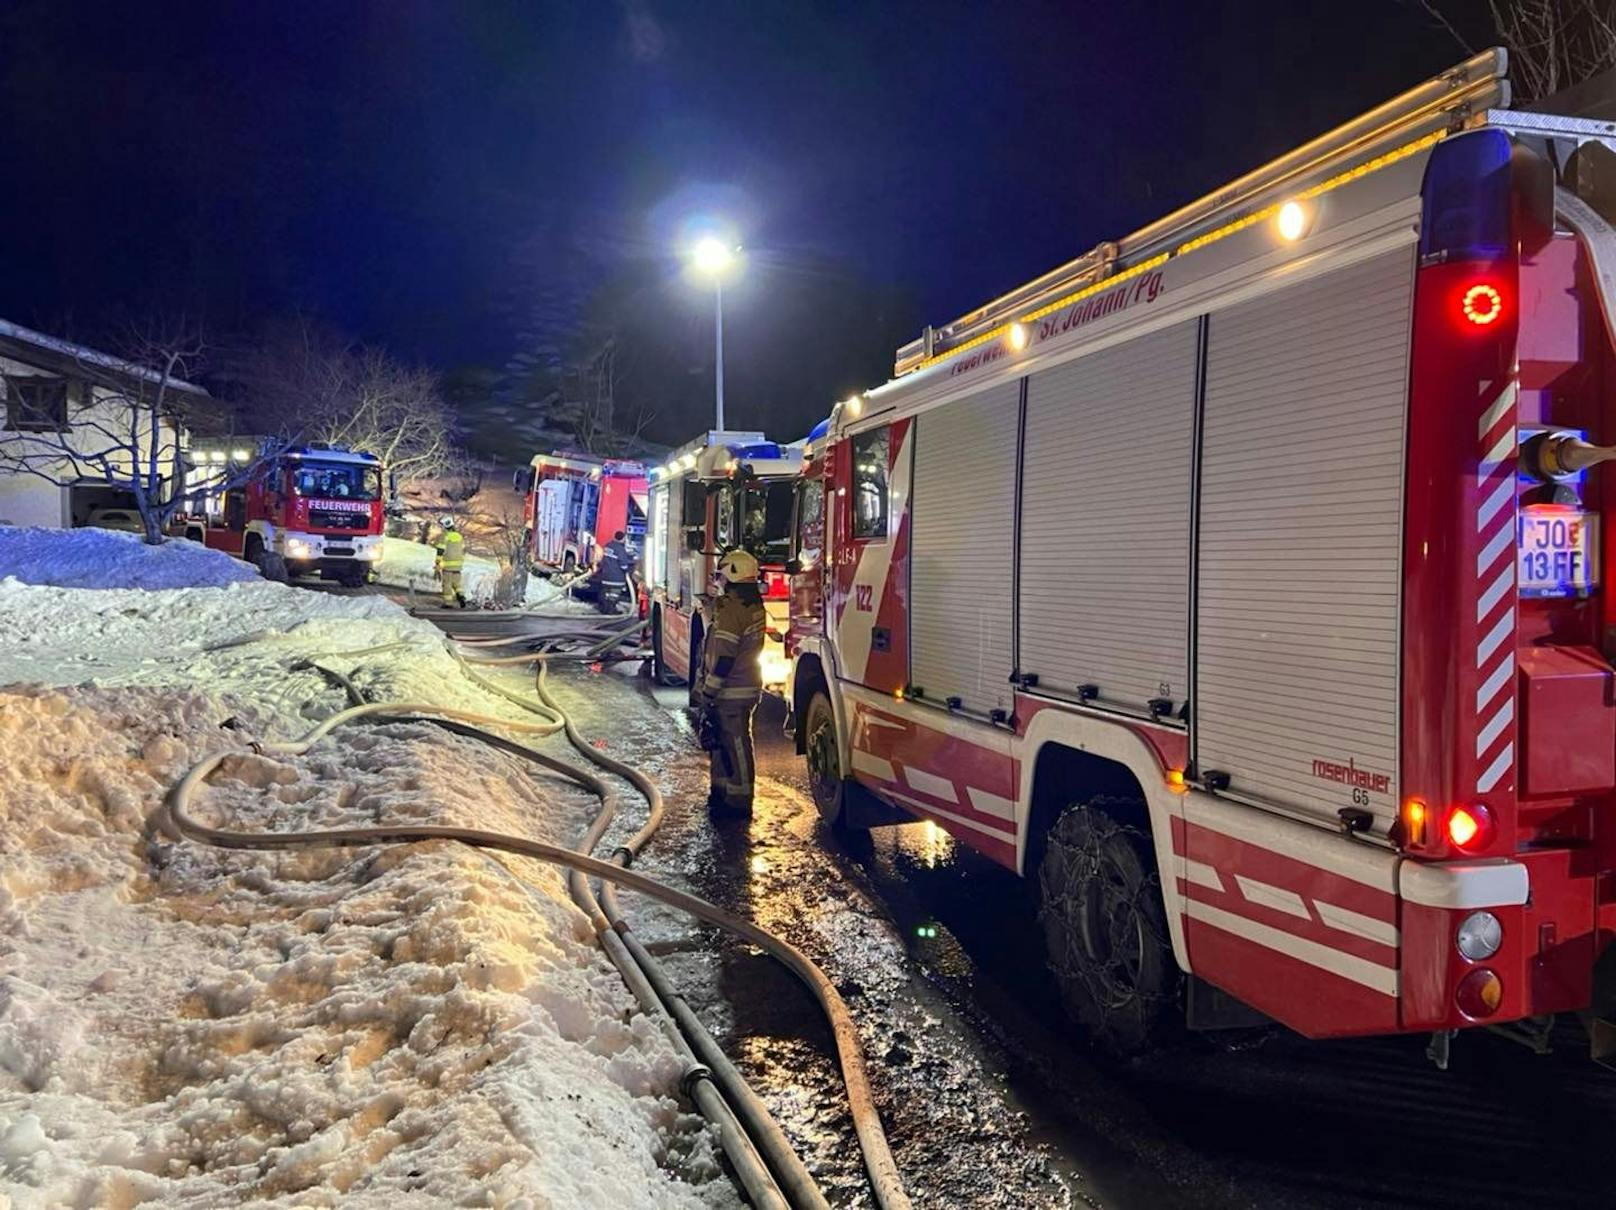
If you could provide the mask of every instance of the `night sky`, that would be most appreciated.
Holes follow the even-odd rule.
[[[710,301],[678,277],[672,254],[687,216],[706,210],[731,216],[752,259],[729,294],[733,345],[751,340],[753,357],[833,364],[839,351],[814,338],[811,319],[766,323],[769,307],[828,266],[910,303],[870,319],[888,348],[1092,246],[1129,230],[1462,58],[1464,52],[1412,2],[1177,4],[1154,0],[1048,4],[414,3],[86,4],[57,0],[12,0],[0,19],[0,316],[89,338],[146,309],[192,313],[225,330],[296,310],[436,367],[507,362],[520,329],[574,323],[600,280],[630,266],[668,281],[645,305],[687,311],[692,340],[706,331]]]

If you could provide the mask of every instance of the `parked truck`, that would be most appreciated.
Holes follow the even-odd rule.
[[[1490,1024],[1541,1045],[1553,1013],[1586,1011],[1602,1058],[1616,1034],[1616,596],[1606,579],[1616,523],[1616,127],[1508,108],[1503,51],[1488,52],[1161,219],[937,328],[898,351],[893,380],[841,403],[809,446],[795,507],[790,699],[818,808],[837,825],[896,814],[930,820],[1002,865],[1038,881],[1050,963],[1074,1015],[1123,1051],[1150,1045],[1175,1027],[1273,1018],[1311,1037],[1426,1031],[1441,1062],[1453,1031]]]
[[[780,694],[789,673],[783,645],[788,615],[789,582],[786,575],[795,479],[802,466],[800,447],[769,442],[762,433],[713,430],[677,449],[666,464],[654,469],[645,560],[655,672],[660,682],[696,686],[703,640],[720,587],[713,576],[717,557],[724,551],[742,546],[759,560],[768,624],[760,663],[764,690]]]
[[[542,571],[567,573],[592,568],[615,533],[621,530],[630,549],[637,558],[645,538],[648,482],[644,463],[625,459],[598,459],[574,453],[549,453],[533,457],[525,482],[526,516],[532,562]]]
[[[175,528],[183,536],[239,557],[259,567],[267,578],[284,579],[317,576],[353,586],[363,585],[382,556],[385,509],[383,465],[377,456],[334,445],[309,445],[289,449],[258,461],[245,483],[227,488],[218,497],[199,500],[199,507],[176,519]]]

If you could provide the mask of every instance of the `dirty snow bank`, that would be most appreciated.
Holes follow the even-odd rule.
[[[223,553],[181,540],[171,540],[158,547],[148,547],[139,534],[92,528],[61,530],[0,526],[0,582],[10,577],[26,584],[91,589],[114,588],[153,589],[225,585],[259,579],[256,569]]]
[[[389,536],[384,539],[384,550],[375,572],[377,582],[392,587],[411,589],[424,598],[438,598],[441,590],[434,570],[436,553],[434,546]],[[462,587],[469,600],[485,603],[492,601],[501,569],[496,561],[483,556],[467,554],[463,571]],[[566,605],[575,604],[545,578],[533,573],[528,580],[525,605],[532,607],[557,602]]]
[[[255,1200],[275,1205],[735,1206],[708,1139],[675,1099],[679,1062],[606,963],[553,868],[446,844],[256,853],[228,852],[147,835],[147,822],[168,787],[200,756],[224,748],[233,754],[193,806],[199,817],[246,829],[293,830],[408,820],[463,823],[566,841],[578,834],[596,804],[574,786],[427,725],[391,723],[342,729],[299,760],[254,755],[245,737],[294,735],[344,704],[340,694],[298,660],[335,651],[389,650],[323,658],[379,699],[429,698],[511,718],[520,712],[468,683],[429,628],[380,598],[337,598],[264,583],[148,593],[29,587],[0,581],[0,681],[27,680],[0,691],[0,1206],[210,1206]]]
[[[436,551],[433,546],[387,535],[384,539],[383,555],[375,571],[377,582],[394,587],[409,588],[425,596],[438,597],[440,590],[435,570]],[[466,554],[462,575],[462,589],[470,600],[485,601],[492,598],[500,570],[495,561],[482,556]]]

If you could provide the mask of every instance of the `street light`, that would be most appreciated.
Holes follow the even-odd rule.
[[[698,275],[711,280],[715,291],[715,326],[716,360],[715,364],[716,426],[721,432],[725,427],[723,372],[723,279],[735,266],[739,249],[714,236],[707,236],[697,241],[690,250],[689,259],[692,267]]]

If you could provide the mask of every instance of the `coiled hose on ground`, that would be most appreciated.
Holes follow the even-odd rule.
[[[195,764],[172,790],[156,821],[166,834],[223,847],[258,850],[326,846],[351,846],[443,839],[519,854],[568,868],[574,875],[574,894],[582,875],[593,876],[605,883],[606,918],[634,959],[649,958],[623,922],[609,888],[619,885],[634,889],[735,934],[774,956],[808,987],[829,1020],[860,1146],[878,1203],[886,1210],[906,1210],[910,1206],[878,1116],[851,1014],[835,986],[813,962],[786,941],[733,913],[620,865],[554,844],[475,829],[441,825],[376,826],[291,833],[249,833],[209,827],[188,814],[192,795],[233,752],[218,752]],[[457,724],[453,730],[525,755],[533,751],[480,728],[493,725],[522,734],[550,735],[566,729],[575,746],[604,769],[625,777],[643,793],[659,818],[662,802],[653,785],[638,771],[602,755],[581,740],[553,699],[532,703],[477,675],[458,651],[453,652],[475,681],[541,717],[542,722],[522,723],[421,702],[361,704],[333,714],[295,741],[257,743],[253,749],[266,754],[301,755],[337,727],[364,718],[417,719]],[[543,662],[548,656],[534,652],[517,662]],[[655,827],[649,823],[636,838],[641,845]],[[673,993],[669,1008],[689,1011]],[[633,850],[626,845],[618,853],[626,861]],[[656,989],[633,987],[637,996]],[[628,634],[608,636],[612,645]],[[546,697],[541,673],[536,682]]]

